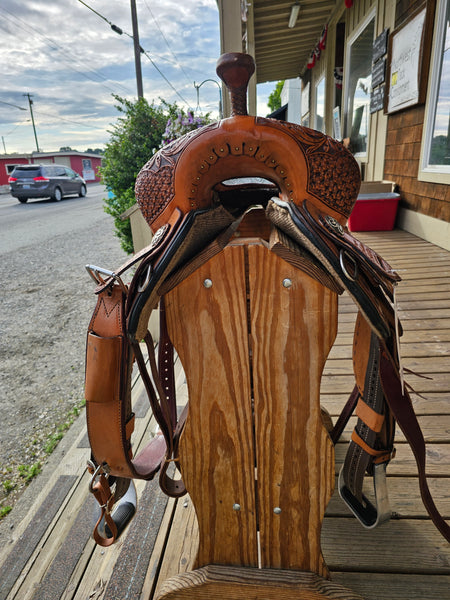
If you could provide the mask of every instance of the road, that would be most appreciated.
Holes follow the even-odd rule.
[[[0,400],[2,408],[0,423],[0,506],[13,505],[23,488],[24,479],[19,472],[45,461],[48,442],[68,420],[71,412],[84,399],[84,356],[87,325],[95,305],[94,285],[83,266],[90,262],[113,270],[125,261],[126,256],[114,234],[113,218],[103,211],[104,187],[98,184],[89,185],[87,196],[66,198],[57,203],[49,200],[33,200],[23,205],[9,195],[0,195],[0,360]]]
[[[104,187],[99,184],[89,185],[87,197],[82,198],[76,197],[68,197],[59,202],[46,199],[29,200],[26,204],[22,204],[10,195],[0,195],[0,254],[17,251],[22,248],[41,243],[51,239],[56,235],[71,234],[75,231],[86,228],[86,226],[98,220],[103,220],[105,216],[102,205],[102,200],[106,195]]]

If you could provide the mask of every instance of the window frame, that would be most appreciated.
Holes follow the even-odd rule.
[[[349,113],[348,109],[349,97],[349,85],[350,81],[349,74],[350,70],[351,48],[354,43],[373,19],[374,25],[374,40],[375,38],[377,23],[377,13],[376,6],[373,6],[357,27],[349,34],[345,41],[344,74],[344,95],[342,107],[342,119],[344,124],[343,131],[344,137],[347,137]],[[354,157],[360,162],[366,163],[369,162],[369,146],[371,123],[371,116],[369,110],[368,117],[368,125],[366,145],[366,152],[354,152]]]
[[[323,133],[326,133],[325,115],[326,113],[326,74],[324,71],[315,83],[314,88],[314,129]],[[322,126],[319,130],[318,123],[318,87],[323,84],[323,107],[321,118],[322,116]]]
[[[432,135],[434,130],[435,116],[442,71],[442,60],[444,41],[444,37],[446,30],[446,21],[444,18],[447,7],[446,0],[438,0],[435,12],[435,25],[433,37],[428,84],[426,105],[425,110],[418,176],[418,180],[434,183],[450,184],[450,165],[429,165],[428,163],[431,147]]]

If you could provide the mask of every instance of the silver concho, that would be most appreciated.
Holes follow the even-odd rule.
[[[329,229],[336,233],[340,235],[344,235],[344,229],[340,223],[334,218],[328,215],[324,216],[325,222]]]
[[[156,231],[151,241],[149,250],[153,249],[160,244],[168,231],[170,227],[170,225],[169,224],[165,224]]]

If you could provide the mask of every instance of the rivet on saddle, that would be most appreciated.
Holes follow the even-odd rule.
[[[255,65],[248,55],[228,54],[219,59],[217,71],[231,92],[233,117],[192,132],[159,151],[142,169],[136,181],[136,200],[154,235],[152,243],[114,272],[88,267],[97,282],[97,304],[88,331],[86,374],[87,421],[92,452],[91,487],[103,510],[94,536],[102,546],[113,543],[125,523],[112,512],[133,478],[150,479],[159,471],[161,488],[175,497],[188,491],[196,508],[200,538],[196,571],[166,587],[164,598],[195,597],[180,591],[224,581],[220,565],[238,565],[243,571],[226,573],[229,597],[242,597],[243,589],[273,585],[275,599],[277,577],[297,592],[291,597],[328,597],[357,598],[347,591],[320,587],[328,572],[320,550],[320,525],[334,486],[334,445],[354,411],[358,419],[339,478],[340,495],[364,526],[371,528],[390,518],[386,487],[386,468],[393,455],[394,428],[397,422],[411,446],[417,462],[422,499],[437,528],[450,541],[450,529],[436,509],[425,478],[425,444],[402,377],[397,340],[401,330],[394,308],[394,289],[400,279],[386,261],[347,232],[346,224],[360,188],[359,167],[347,149],[330,137],[298,125],[246,115],[246,87]],[[335,427],[329,426],[320,408],[319,388],[323,367],[337,331],[337,297],[345,290],[359,309],[354,336],[353,360],[356,385]],[[135,457],[131,445],[134,418],[130,398],[131,367],[136,360],[161,432]],[[173,345],[181,358],[189,389],[189,404],[178,420],[173,378]],[[154,357],[153,342],[147,330],[150,313],[161,307],[161,334],[158,360]],[[300,583],[318,596],[304,596],[294,580],[299,571],[315,573],[320,579]],[[366,475],[373,476],[376,500],[373,504],[362,492]],[[138,265],[129,286],[123,283],[123,274],[133,265]],[[179,468],[183,479],[173,479],[167,472],[173,461]],[[141,348],[143,339],[149,359],[150,375]]]

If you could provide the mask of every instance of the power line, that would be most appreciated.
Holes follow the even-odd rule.
[[[167,78],[158,67],[151,57],[148,53],[148,52],[144,50],[143,54],[148,58],[154,67],[167,83],[184,103],[189,107],[190,107],[190,103],[183,98],[183,97]]]
[[[30,121],[28,118],[23,121],[15,125],[15,127],[7,133],[6,132],[5,137],[7,137],[13,133],[17,128],[26,123]]]
[[[183,72],[189,84],[191,84],[191,80],[189,75],[188,75],[177,57],[170,46],[168,41],[166,37],[159,24],[146,0],[144,0],[145,5],[149,12],[154,22],[166,44],[169,50],[175,59],[175,64],[179,66]]]
[[[150,61],[153,66],[170,87],[186,105],[190,108],[190,103],[184,99],[182,95],[179,92],[173,85],[159,68],[146,50],[139,46],[140,52],[146,56]],[[120,35],[124,34],[134,40],[133,36],[121,28],[115,25],[108,19],[103,15],[99,13],[85,2],[82,0],[77,0],[82,4],[90,10],[96,14],[103,20],[108,23],[113,30]]]
[[[38,116],[43,115],[48,116],[54,119],[58,119],[66,122],[75,124],[94,129],[98,129],[97,127],[80,122],[71,120],[54,114],[51,114],[40,110],[36,111]]]
[[[109,80],[105,76],[83,63],[83,70],[77,69],[72,63],[75,61],[80,63],[79,59],[53,40],[34,27],[30,25],[5,8],[0,7],[0,10],[9,14],[17,21],[18,21],[23,25],[17,25],[26,31],[31,31],[35,34],[39,35],[52,50],[56,50],[67,56],[61,58],[70,69],[95,83],[98,83],[104,87],[109,91],[113,93],[117,91],[104,83],[93,78],[86,73],[86,69],[104,81]],[[118,82],[115,82],[116,85],[121,87],[126,93],[131,94],[132,92],[127,88]],[[5,16],[5,20],[12,20]],[[15,22],[13,26],[17,26]],[[3,27],[6,32],[7,30]],[[0,22],[0,27],[2,26]]]
[[[21,110],[26,111],[26,108],[25,108],[12,104],[11,103],[0,100],[0,103],[17,108]]]

